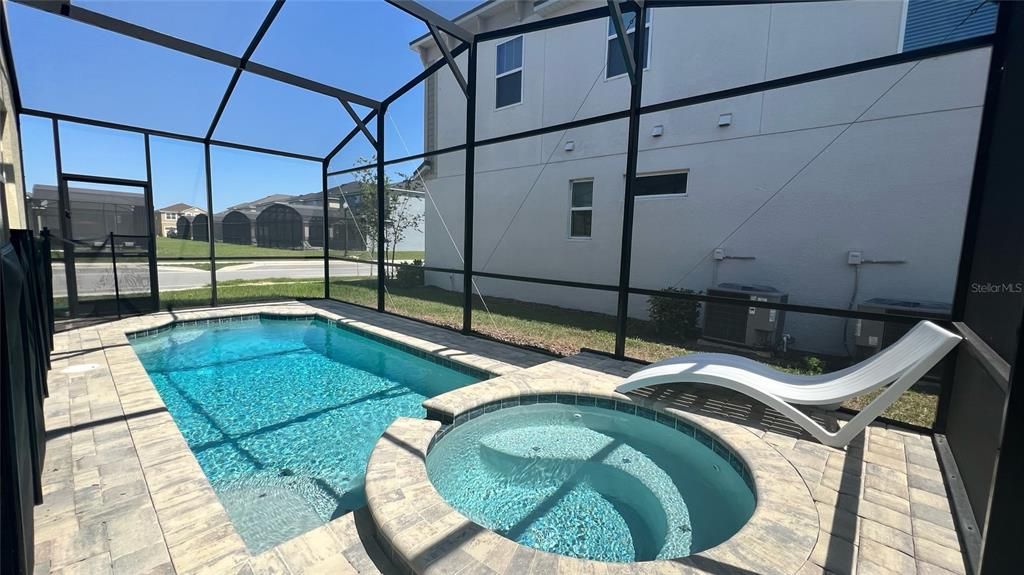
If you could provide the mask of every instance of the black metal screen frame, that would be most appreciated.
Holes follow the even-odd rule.
[[[487,278],[617,293],[615,358],[629,359],[625,354],[625,333],[629,295],[655,296],[694,301],[735,304],[736,300],[701,294],[665,292],[634,287],[629,284],[632,236],[631,185],[635,178],[638,148],[631,144],[643,115],[816,81],[991,46],[996,35],[987,35],[712,92],[642,106],[642,66],[632,84],[629,108],[510,134],[477,140],[475,132],[476,100],[476,61],[479,43],[609,17],[612,10],[602,7],[475,34],[449,51],[452,59],[468,51],[466,106],[467,133],[465,143],[389,159],[384,154],[384,120],[388,106],[450,63],[440,57],[381,102],[251,62],[250,57],[271,25],[284,0],[276,0],[242,57],[233,56],[67,4],[67,8],[44,11],[235,68],[235,76],[246,70],[296,87],[337,98],[340,104],[351,102],[372,108],[362,119],[363,124],[377,118],[375,142],[370,140],[364,126],[358,123],[326,156],[322,157],[214,139],[213,135],[220,114],[233,92],[230,84],[205,137],[21,107],[19,97],[15,102],[18,114],[47,118],[53,121],[57,171],[61,164],[56,122],[62,121],[144,134],[148,145],[150,135],[203,144],[206,158],[207,214],[213,214],[213,187],[210,154],[211,145],[318,163],[321,173],[325,222],[323,234],[324,296],[330,297],[330,260],[376,264],[378,276],[376,311],[386,312],[385,290],[388,267],[399,268],[410,265],[383,261],[385,207],[383,191],[385,166],[461,151],[466,153],[464,257],[463,269],[421,266],[423,270],[463,275],[463,333],[481,334],[473,329],[472,302],[474,277]],[[618,284],[600,284],[473,270],[474,162],[476,148],[622,119],[628,119],[626,199]],[[327,195],[329,177],[367,170],[376,170],[378,193],[378,255],[370,260],[337,256],[330,254]],[[744,306],[846,318],[912,323],[920,318],[810,305],[744,301]],[[623,2],[622,10],[640,14],[642,9],[673,7],[837,2],[846,0],[648,0]],[[375,148],[376,160],[368,165],[332,171],[328,168],[332,159],[356,137],[365,137]],[[211,305],[217,305],[216,261],[236,259],[255,260],[296,259],[292,256],[225,257],[216,255],[213,217],[208,218],[211,274]],[[418,5],[415,11],[405,10],[429,25],[448,32],[462,28]],[[645,48],[646,29],[640,26],[634,36],[634,54]],[[15,79],[12,53],[4,29],[3,49]],[[40,5],[26,0],[13,0],[36,8]]]

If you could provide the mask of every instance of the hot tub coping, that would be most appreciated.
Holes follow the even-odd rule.
[[[737,569],[760,573],[796,574],[810,556],[819,535],[819,517],[812,497],[796,469],[773,447],[739,424],[674,409],[646,398],[617,394],[613,386],[621,379],[556,361],[456,390],[425,401],[429,420],[399,418],[389,427],[375,447],[367,466],[366,492],[379,543],[391,553],[393,561],[414,573],[446,572],[472,567],[495,573],[525,573],[543,563],[543,573],[578,573],[597,568],[612,575],[649,571],[653,573],[708,573]],[[715,547],[681,559],[626,563],[601,562],[557,555],[523,546],[471,521],[450,506],[436,490],[426,473],[426,456],[444,426],[467,420],[500,408],[503,402],[541,396],[594,397],[645,410],[673,418],[701,431],[731,451],[746,465],[755,487],[756,506],[752,517],[735,535]],[[563,372],[562,378],[545,377],[553,370]]]

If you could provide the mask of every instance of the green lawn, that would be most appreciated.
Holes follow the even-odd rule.
[[[577,353],[582,347],[612,352],[615,340],[614,317],[607,315],[489,296],[485,311],[479,299],[474,301],[474,330],[510,343],[534,346],[564,355]],[[390,286],[385,306],[391,312],[451,327],[460,327],[462,321],[461,294],[432,287],[399,288]],[[262,301],[287,298],[323,298],[323,286],[320,280],[267,279],[258,281],[242,280],[218,282],[218,301],[223,304]],[[657,336],[650,322],[631,319],[628,327],[627,356],[652,361],[686,352],[685,347]],[[927,427],[933,424],[937,403],[937,395],[910,390],[883,414],[889,418]],[[376,279],[331,280],[331,298],[372,307],[376,305]],[[209,304],[209,287],[160,294],[162,305],[173,308]],[[848,401],[845,406],[858,409],[867,404],[873,395]],[[800,372],[801,366],[778,365],[780,369]]]
[[[314,250],[294,250],[258,247],[219,242],[215,244],[216,255],[225,257],[270,256],[281,256],[298,258],[307,257],[323,257],[322,251]],[[209,258],[209,246],[207,242],[161,237],[157,237],[157,258]]]
[[[323,251],[318,249],[306,250],[294,250],[242,245],[218,242],[215,245],[216,256],[221,257],[278,257],[301,258],[323,258]],[[194,258],[201,259],[209,257],[209,247],[206,242],[162,237],[157,237],[157,258]],[[349,251],[346,256],[343,250],[331,250],[331,255],[335,257],[345,257],[368,260],[373,260],[372,253],[365,251]],[[399,251],[395,253],[395,259],[403,260],[424,259],[424,251]]]
[[[280,278],[271,278],[263,280],[238,280],[218,281],[218,304],[230,304],[296,298],[310,298],[323,297],[323,283],[321,279],[299,280]],[[161,307],[168,309],[209,305],[211,292],[209,287],[171,291],[160,293]]]
[[[351,258],[374,261],[373,253],[366,251],[351,251],[346,252],[342,250],[330,250],[330,256],[340,258]],[[396,251],[394,255],[394,260],[399,261],[424,260],[425,255],[423,251]],[[385,261],[392,261],[390,251],[388,253]]]

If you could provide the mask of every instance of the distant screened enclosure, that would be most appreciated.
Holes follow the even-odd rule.
[[[296,249],[303,247],[305,224],[302,216],[295,208],[282,204],[273,204],[263,210],[256,218],[256,244],[261,247]]]
[[[240,245],[250,245],[254,242],[253,233],[253,221],[247,214],[237,210],[232,210],[225,215],[222,221],[223,237],[223,242]]]
[[[192,221],[186,216],[178,216],[176,224],[176,237],[179,239],[192,239]]]

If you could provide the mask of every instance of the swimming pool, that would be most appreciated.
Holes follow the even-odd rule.
[[[372,447],[389,424],[397,416],[424,417],[423,399],[484,379],[486,374],[441,364],[342,328],[320,319],[273,319],[252,317],[244,320],[204,325],[183,325],[131,340],[135,351],[250,552],[257,553],[314,528],[346,512],[364,506],[363,474]]]
[[[538,402],[539,398],[520,398],[521,404],[486,413],[450,429],[430,449],[426,463],[429,478],[445,501],[471,520],[521,544],[554,553],[599,561],[627,562],[684,557],[715,546],[735,534],[752,515],[755,505],[754,487],[743,462],[724,445],[691,424],[623,403],[580,396],[570,404]]]

